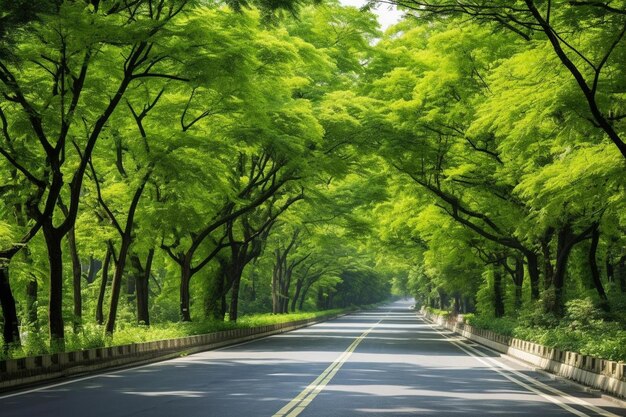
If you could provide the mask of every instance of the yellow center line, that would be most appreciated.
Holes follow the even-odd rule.
[[[355,339],[345,351],[310,384],[287,404],[271,417],[294,417],[299,415],[328,384],[343,365],[350,357],[357,347],[376,326],[381,323],[384,318],[381,318],[378,322]]]

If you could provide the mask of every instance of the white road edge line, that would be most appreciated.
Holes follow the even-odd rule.
[[[434,327],[433,324],[427,323],[432,329],[458,348],[483,363],[489,366],[497,372],[513,382],[528,389],[528,385],[506,374],[496,367],[500,368],[515,375],[520,378],[524,379],[537,387],[530,390],[562,407],[576,415],[583,416],[588,416],[588,415],[574,409],[559,399],[559,397],[588,409],[588,410],[605,417],[621,417],[578,398],[574,397],[566,393],[532,378],[522,373],[495,359],[490,357],[476,349],[463,343],[452,339]],[[537,388],[541,388],[553,393],[555,395],[550,395],[537,390]]]
[[[174,361],[180,359],[180,357],[172,358],[143,365],[126,367],[116,371],[99,373],[80,378],[70,380],[50,385],[45,385],[32,389],[4,395],[0,395],[0,400],[4,399],[28,394],[62,386],[96,378],[103,377],[120,373],[159,365],[165,362]],[[226,346],[220,348],[197,352],[192,354],[193,355],[206,352],[211,352],[220,351],[234,347],[249,344],[261,340],[280,336],[284,333],[277,333],[279,334],[274,334]],[[322,323],[314,323],[311,327]],[[300,330],[299,328],[292,331]]]
[[[609,394],[607,394],[596,388],[586,386],[576,381],[567,379],[556,374],[553,374],[548,371],[522,360],[501,352],[495,350],[488,346],[479,344],[480,348],[492,352],[502,359],[506,359],[507,361],[512,362],[535,372],[545,375],[554,380],[561,380],[564,384],[569,384],[579,391],[590,392],[596,393],[603,399],[618,405],[623,408],[626,408],[626,401],[620,399]]]
[[[514,369],[503,363],[498,361],[494,358],[488,356],[478,350],[478,349],[468,346],[468,348],[478,352],[480,354],[504,369],[511,372],[520,377],[533,382],[540,386],[546,390],[554,393],[567,399],[567,400],[582,406],[600,415],[608,417],[619,417],[619,416],[594,405],[586,401],[568,394],[542,382],[534,379]],[[511,358],[517,363],[528,368],[528,364],[514,358]],[[491,351],[500,355],[502,354],[488,347],[480,345],[483,347]]]

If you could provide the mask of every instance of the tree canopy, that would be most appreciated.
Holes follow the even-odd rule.
[[[4,347],[19,346],[29,329],[47,328],[51,349],[62,349],[67,337],[96,329],[110,336],[121,326],[212,320],[235,320],[242,314],[287,312],[373,304],[395,295],[413,295],[420,303],[493,317],[517,316],[528,310],[541,311],[544,317],[562,318],[573,300],[587,299],[603,310],[607,320],[619,320],[626,291],[625,98],[626,8],[621,2],[533,1],[393,1],[407,15],[382,34],[373,13],[334,2],[144,0],[130,1],[0,1],[0,293]]]

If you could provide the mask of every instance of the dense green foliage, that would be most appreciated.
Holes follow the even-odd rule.
[[[623,2],[397,0],[408,16],[382,35],[371,13],[331,2],[146,0],[126,1],[75,1],[1,2],[0,63],[0,195],[0,300],[3,310],[3,335],[7,344],[20,344],[20,336],[45,329],[56,350],[86,330],[103,339],[135,324],[168,327],[170,322],[236,322],[241,314],[339,308],[383,300],[390,292],[411,295],[431,307],[476,313],[476,322],[512,323],[508,328],[548,342],[572,329],[571,311],[584,304],[601,311],[583,332],[591,338],[577,344],[589,352],[593,335],[608,333],[623,338],[626,285],[625,105],[626,7]]]
[[[370,96],[386,104],[377,119],[388,136],[377,146],[379,152],[394,169],[395,198],[379,208],[385,223],[383,238],[405,257],[417,260],[403,285],[424,304],[453,312],[474,312],[469,319],[475,325],[552,346],[615,359],[625,359],[626,232],[626,152],[626,114],[623,66],[626,50],[626,6],[623,2],[398,0],[413,15],[383,41],[385,54],[376,65],[379,76],[372,84]]]
[[[626,332],[618,321],[606,320],[605,316],[593,303],[590,299],[570,300],[566,305],[567,314],[561,319],[547,318],[527,310],[518,318],[494,318],[470,314],[465,318],[469,324],[477,327],[494,331],[498,333],[569,351],[617,361],[626,361]]]
[[[374,15],[331,3],[314,7],[299,1],[254,1],[218,3],[180,0],[107,1],[1,2],[2,50],[0,57],[0,119],[3,127],[0,142],[0,286],[5,348],[23,343],[25,353],[128,341],[130,335],[170,336],[233,325],[241,314],[321,310],[377,302],[389,296],[388,277],[374,269],[376,261],[366,198],[356,202],[352,193],[366,187],[365,173],[354,174],[349,167],[361,161],[344,142],[347,122],[329,108],[335,90],[353,88],[364,72],[363,61],[369,60],[371,40],[378,34]],[[195,321],[193,325],[171,323]]]
[[[292,313],[279,315],[267,314],[256,314],[243,317],[236,322],[230,321],[205,320],[194,322],[165,322],[156,324],[152,326],[138,326],[130,322],[121,322],[116,331],[114,338],[106,335],[100,326],[93,323],[84,324],[78,332],[70,332],[66,338],[65,347],[67,351],[74,351],[109,346],[116,346],[137,343],[178,338],[240,328],[249,328],[318,318],[322,319],[349,311],[340,309]],[[0,359],[39,355],[50,352],[48,342],[43,332],[28,335],[20,346],[14,346],[0,353]]]

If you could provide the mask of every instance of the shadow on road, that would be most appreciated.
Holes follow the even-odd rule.
[[[174,416],[188,417],[271,416],[303,390],[341,356],[355,339],[370,330],[347,361],[303,412],[300,417],[394,416],[399,415],[475,416],[496,415],[560,416],[571,414],[500,375],[485,364],[465,354],[442,336],[457,337],[449,332],[437,331],[417,318],[406,302],[394,307],[359,313],[304,329],[216,351],[212,351],[51,388],[17,397],[0,400],[1,416],[69,416],[88,415],[92,417],[131,416],[169,417]],[[610,407],[608,411],[626,416],[620,407]]]

